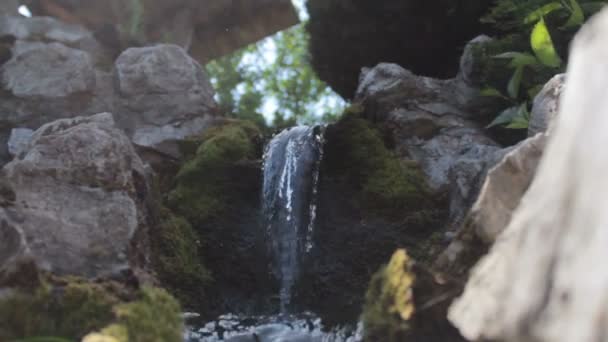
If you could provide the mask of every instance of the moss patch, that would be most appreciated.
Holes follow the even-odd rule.
[[[89,332],[101,329],[114,322],[125,326],[129,334],[129,341],[161,341],[149,338],[149,331],[162,332],[162,336],[181,336],[181,317],[178,303],[162,290],[145,288],[140,290],[128,289],[115,282],[93,283],[78,278],[48,278],[44,283],[32,292],[15,292],[0,299],[0,340],[6,341],[43,336],[53,336],[70,340],[79,340]],[[163,341],[178,341],[181,339],[164,339]],[[127,312],[127,308],[138,308],[131,310]],[[153,325],[157,330],[150,330]]]
[[[366,296],[362,317],[364,327],[365,341],[423,341],[428,342],[465,341],[455,328],[447,321],[447,310],[449,305],[462,289],[462,283],[447,277],[446,275],[434,272],[414,262],[405,250],[400,249],[395,252],[387,265],[382,267],[372,278]]]
[[[404,250],[398,250],[393,255],[389,263],[373,276],[368,289],[362,318],[365,329],[365,340],[372,341],[399,341],[410,328],[408,323],[414,312],[415,308],[413,298],[413,286],[415,278],[412,268],[412,261]]]
[[[335,126],[330,128],[328,146],[327,170],[334,175],[342,175],[345,179],[359,194],[356,199],[361,207],[375,212],[381,215],[399,214],[416,211],[432,206],[430,192],[426,185],[423,174],[415,163],[408,163],[400,161],[395,154],[387,148],[380,132],[361,116],[360,111],[355,107],[347,111],[342,119]]]
[[[173,215],[167,208],[162,208],[160,221],[152,240],[152,248],[156,271],[161,282],[179,299],[185,303],[195,297],[204,302],[204,289],[211,280],[211,275],[203,263],[203,258],[200,250],[201,238],[185,218]]]
[[[83,341],[87,342],[94,341],[101,338],[112,338],[117,342],[178,342],[182,341],[182,333],[183,325],[180,315],[180,306],[168,293],[161,289],[147,288],[142,288],[138,300],[128,303],[120,304],[114,307],[114,312],[116,316],[116,322],[106,327],[99,333],[94,333],[86,337]]]
[[[183,165],[177,174],[175,179],[176,185],[169,195],[168,202],[173,210],[186,218],[193,224],[200,223],[210,219],[220,217],[228,208],[228,196],[233,195],[231,188],[232,181],[227,177],[226,169],[231,167],[236,163],[255,158],[258,149],[255,142],[261,134],[258,128],[253,123],[245,121],[228,121],[224,124],[210,130],[202,137],[198,139],[193,139],[182,144],[182,150],[190,158]]]

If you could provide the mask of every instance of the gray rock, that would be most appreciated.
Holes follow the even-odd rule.
[[[482,111],[475,102],[479,91],[466,83],[462,77],[449,80],[439,80],[415,75],[395,64],[380,64],[374,68],[363,70],[356,100],[364,104],[365,114],[370,120],[380,123],[395,143],[397,152],[400,157],[418,162],[427,176],[428,186],[437,191],[449,191],[451,200],[450,209],[451,214],[450,229],[457,229],[464,215],[474,201],[487,169],[500,159],[497,154],[502,148],[486,135],[482,129],[473,121]]]
[[[462,56],[460,62],[460,69],[457,77],[462,79],[466,84],[473,86],[479,86],[480,79],[480,75],[478,74],[479,66],[479,61],[475,59],[477,57],[474,52],[477,45],[486,43],[492,41],[492,39],[485,35],[480,35],[472,40],[466,45]]]
[[[69,47],[85,51],[93,58],[96,64],[109,65],[111,57],[110,52],[104,49],[91,32],[80,26],[64,23],[56,19],[49,17],[33,17],[29,18],[18,15],[14,15],[0,14],[0,36],[12,36],[21,41],[28,42],[57,42]]]
[[[18,9],[20,4],[18,0],[2,0],[2,2],[0,2],[0,14],[4,14],[4,13],[8,14],[15,15],[18,13]]]
[[[546,138],[546,134],[539,134],[522,142],[508,152],[497,165],[492,168],[488,173],[479,196],[470,213],[473,227],[475,227],[477,237],[486,243],[493,243],[498,235],[506,228],[510,221],[513,213],[533,179],[539,162],[543,154]]]
[[[559,110],[560,97],[563,91],[566,77],[565,74],[558,74],[547,82],[539,94],[535,97],[531,114],[528,131],[528,136],[531,137],[539,133],[545,132],[551,129],[551,124],[555,119]]]
[[[178,153],[177,146],[171,143],[199,133],[210,125],[212,113],[217,109],[213,98],[214,92],[200,64],[192,59],[183,49],[175,45],[158,45],[151,47],[127,49],[116,61],[115,76],[117,83],[118,102],[122,113],[117,119],[121,126],[132,132],[133,141],[137,144],[146,147],[153,147],[167,154],[174,156]]]
[[[60,43],[33,43],[18,41],[13,50],[13,58],[3,66],[2,80],[7,90],[17,97],[25,99],[32,98],[60,98],[86,92],[92,92],[95,86],[95,74],[92,61],[88,53],[67,47]]]
[[[7,146],[8,144],[8,150],[11,156],[16,156],[20,153],[26,149],[32,138],[34,131],[30,129],[24,128],[16,128],[11,130],[11,134],[8,141]]]
[[[550,138],[534,179],[507,227],[499,236],[489,252],[473,269],[462,296],[452,304],[448,317],[469,341],[536,342],[581,342],[604,341],[608,335],[608,318],[606,314],[608,287],[608,270],[603,262],[608,256],[608,202],[605,198],[608,191],[608,157],[605,152],[608,141],[608,98],[605,93],[608,86],[608,46],[604,43],[608,33],[608,10],[604,10],[587,22],[574,39],[569,60],[568,79],[555,129]]]
[[[17,241],[16,232],[21,232],[27,254],[41,268],[55,273],[91,277],[109,275],[133,266],[129,262],[130,256],[140,253],[132,248],[139,243],[133,240],[137,231],[145,228],[145,208],[143,204],[147,191],[143,163],[136,154],[128,138],[116,127],[111,114],[106,113],[93,116],[59,120],[43,126],[35,132],[26,150],[3,168],[4,180],[14,191],[14,202],[1,204],[0,221],[3,225],[3,231],[12,236],[12,240]],[[3,257],[0,269],[8,267],[9,258]],[[8,250],[16,250],[17,243],[11,243]]]

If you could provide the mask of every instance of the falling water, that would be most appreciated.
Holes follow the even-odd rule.
[[[280,281],[280,296],[282,312],[286,312],[291,301],[292,289],[299,275],[301,265],[304,255],[310,251],[313,246],[312,237],[316,212],[316,198],[320,163],[323,152],[323,128],[319,126],[312,127],[298,126],[286,130],[275,136],[266,148],[264,161],[263,207],[267,230],[267,235],[272,256],[272,270]]]

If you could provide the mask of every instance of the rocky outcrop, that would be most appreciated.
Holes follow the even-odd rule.
[[[384,0],[372,3],[364,0],[347,1],[331,0],[312,0],[307,2],[310,19],[308,27],[311,36],[310,47],[313,67],[321,79],[326,82],[342,97],[350,99],[354,96],[358,81],[357,77],[362,67],[372,67],[381,62],[396,63],[417,74],[442,78],[454,77],[458,70],[462,48],[468,40],[473,38],[481,32],[480,16],[488,9],[491,2],[487,0],[463,3],[457,3],[441,0],[425,1]]]
[[[608,164],[603,148],[608,142],[605,132],[608,125],[606,86],[608,79],[607,65],[604,57],[608,52],[603,40],[608,34],[608,11],[603,11],[583,27],[572,44],[567,83],[555,129],[550,138],[536,176],[506,228],[497,238],[489,253],[475,266],[463,294],[451,307],[449,317],[467,339],[474,341],[588,341],[603,340],[606,335],[606,294],[608,290],[608,275],[602,263],[606,256],[608,212],[603,196],[608,190],[608,184],[605,180]]]
[[[429,186],[436,191],[449,191],[451,200],[450,211],[454,230],[474,200],[483,180],[484,173],[502,157],[501,147],[488,136],[475,121],[487,110],[476,101],[478,92],[467,80],[472,78],[462,76],[448,80],[440,80],[416,75],[394,64],[380,64],[372,69],[364,69],[357,93],[356,100],[362,104],[367,118],[380,124],[395,146],[395,150],[401,158],[419,163],[425,175]]]
[[[3,200],[0,209],[0,220],[4,246],[0,263],[0,269],[5,270],[20,258],[32,258],[38,267],[54,273],[90,277],[115,275],[124,270],[145,266],[147,255],[146,231],[148,226],[145,202],[148,194],[144,165],[135,152],[128,138],[115,125],[111,114],[105,113],[92,116],[60,120],[44,125],[34,133],[27,147],[21,151],[15,159],[2,169],[2,180],[5,185],[2,192]]]
[[[90,32],[78,26],[63,23],[51,18],[5,16],[0,19],[0,37],[13,37],[5,45],[10,53],[8,60],[0,68],[4,91],[0,95],[0,144],[4,147],[0,152],[0,162],[9,160],[6,144],[12,128],[36,129],[48,122],[77,115],[90,115],[101,112],[112,112],[118,126],[123,129],[136,145],[150,149],[163,156],[180,157],[176,142],[189,136],[199,134],[208,127],[215,114],[214,92],[200,64],[195,61],[180,47],[173,45],[159,45],[150,47],[129,49],[122,53],[115,62],[109,62],[101,46]]]

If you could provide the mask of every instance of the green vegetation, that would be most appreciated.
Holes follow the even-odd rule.
[[[181,317],[181,312],[179,304],[168,293],[161,289],[147,288],[142,288],[139,299],[132,302],[120,304],[114,307],[114,312],[116,316],[116,322],[106,327],[99,333],[94,333],[83,340],[86,342],[102,336],[114,338],[116,342],[178,342],[182,341],[182,333],[183,325]]]
[[[306,123],[322,121],[326,122],[333,121],[342,109],[342,100],[317,78],[309,63],[308,48],[308,36],[303,23],[256,44],[251,45],[237,52],[209,63],[206,68],[214,87],[221,110],[229,116],[240,119],[254,121],[261,129],[266,127],[265,119],[260,113],[265,102],[271,101],[275,106],[269,114],[274,118],[272,124],[276,128],[291,126],[298,122]]]
[[[564,72],[568,53],[568,44],[587,17],[598,11],[605,2],[578,0],[561,0],[557,1],[539,0],[500,0],[482,20],[502,32],[502,36],[494,41],[479,47],[479,51],[485,60],[482,73],[486,87],[481,94],[503,99],[506,107],[488,127],[503,125],[507,128],[524,129],[528,127],[532,102],[534,98],[548,80],[556,74]]]
[[[231,191],[232,182],[228,170],[237,163],[255,159],[260,148],[255,143],[260,140],[261,132],[255,125],[248,121],[228,121],[220,126],[209,130],[199,139],[194,139],[183,144],[183,151],[190,157],[182,166],[175,178],[175,186],[169,195],[168,202],[173,211],[186,218],[192,225],[196,226],[207,220],[220,217],[228,208],[227,200],[229,196],[239,196],[235,191]]]
[[[359,190],[360,194],[358,200],[374,211],[384,214],[389,214],[394,212],[415,211],[423,209],[430,204],[430,193],[425,184],[424,176],[415,163],[404,163],[391,151],[387,148],[380,132],[361,116],[361,107],[355,104],[347,110],[343,117],[334,128],[337,132],[328,134],[332,139],[330,148],[339,150],[326,160],[333,173],[345,176],[353,186]]]
[[[79,340],[88,333],[101,329],[110,324],[119,324],[128,334],[128,339],[118,339],[117,342],[154,341],[180,341],[182,328],[179,304],[163,290],[152,288],[143,288],[139,290],[128,289],[117,283],[112,282],[94,283],[78,278],[59,278],[54,277],[46,279],[38,288],[31,291],[21,290],[3,297],[0,301],[0,341],[62,342]],[[151,336],[160,336],[156,340]]]
[[[199,236],[186,219],[174,215],[166,208],[162,208],[161,221],[152,240],[152,255],[155,260],[155,269],[159,278],[164,286],[168,288],[175,296],[183,302],[189,302],[192,296],[204,297],[204,288],[212,279],[210,273],[204,265],[200,249],[201,242]]]
[[[372,278],[366,295],[362,318],[366,341],[401,341],[410,328],[409,320],[413,316],[415,308],[413,293],[413,288],[415,277],[412,268],[413,263],[405,250],[397,250],[393,255],[389,263],[378,271]]]

